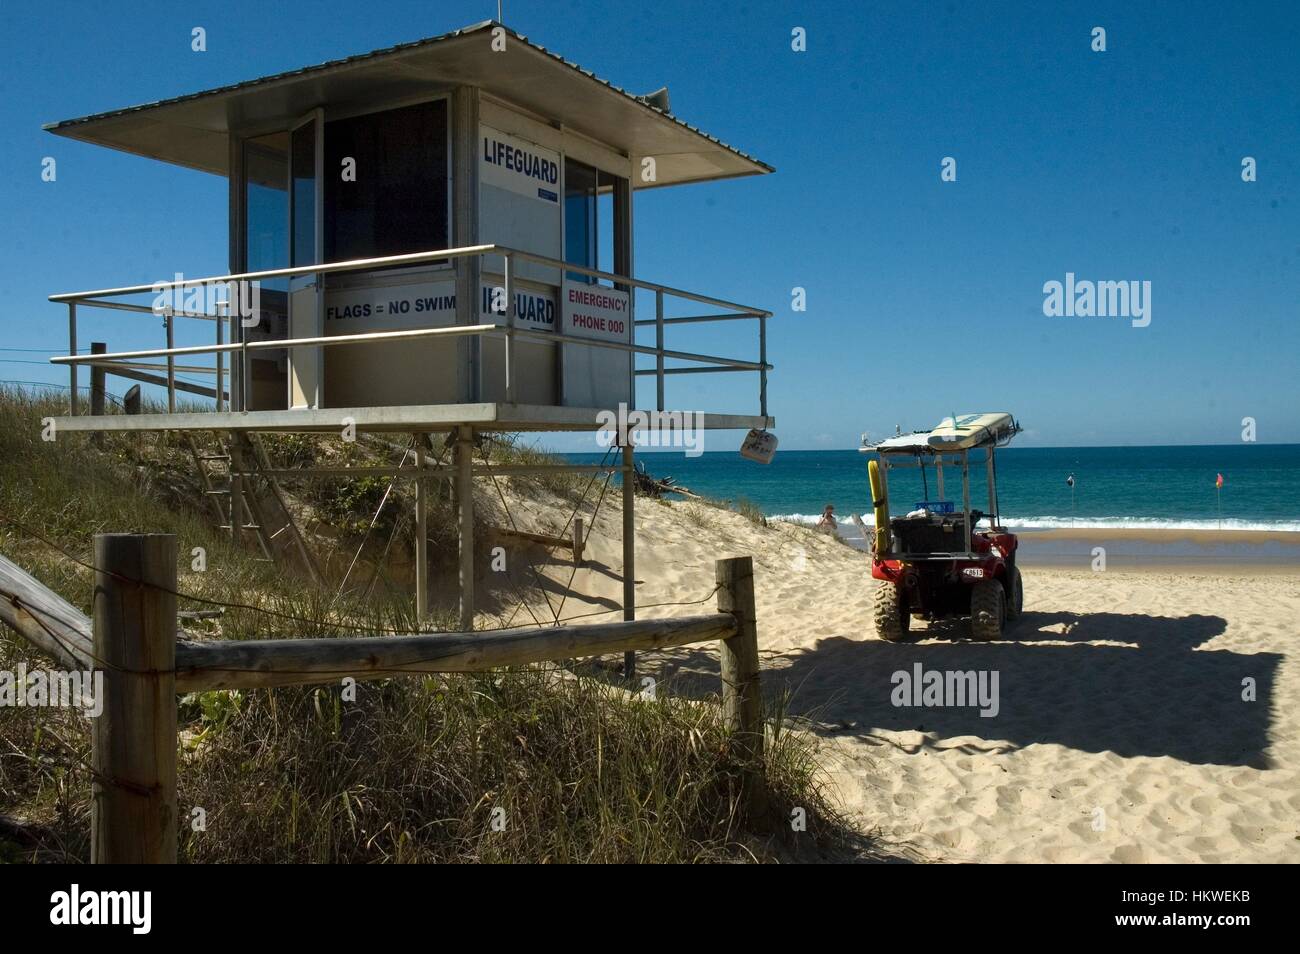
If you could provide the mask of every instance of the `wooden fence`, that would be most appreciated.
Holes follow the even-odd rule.
[[[92,863],[171,863],[177,859],[177,694],[212,689],[261,688],[383,678],[412,674],[465,672],[622,652],[654,650],[713,640],[720,641],[724,717],[744,770],[744,796],[761,800],[764,734],[751,557],[716,561],[717,612],[683,617],[492,631],[401,636],[194,642],[177,637],[177,543],[174,535],[102,534],[95,537],[93,620],[88,618],[9,561],[0,556],[0,619],[67,668],[103,671],[104,706],[92,729]]]

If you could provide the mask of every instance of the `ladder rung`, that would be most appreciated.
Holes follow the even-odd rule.
[[[241,525],[241,530],[260,530],[261,526],[254,524]],[[223,530],[230,530],[231,526],[228,524],[218,524],[216,529]]]
[[[230,493],[229,487],[224,489],[214,489],[206,490],[205,493],[211,495],[229,495]]]

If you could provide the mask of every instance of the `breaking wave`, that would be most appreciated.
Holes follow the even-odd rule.
[[[1048,516],[1019,517],[1003,515],[1003,524],[1011,529],[1087,529],[1188,530],[1211,531],[1219,530],[1300,532],[1300,520],[1259,520],[1225,519],[1220,522],[1214,519],[1181,519],[1126,517],[1071,517]],[[773,516],[769,518],[813,525],[820,519],[820,515],[794,513]],[[857,536],[856,526],[850,518],[839,518],[842,536]],[[861,516],[864,525],[874,526],[874,516],[868,513]]]

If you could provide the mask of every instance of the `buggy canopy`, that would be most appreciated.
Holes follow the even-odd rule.
[[[983,412],[944,418],[933,430],[898,436],[861,448],[865,451],[905,454],[940,453],[963,450],[990,445],[1008,439],[1018,432],[1019,426],[1009,412]]]

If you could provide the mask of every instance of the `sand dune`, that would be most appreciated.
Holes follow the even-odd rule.
[[[790,692],[792,711],[812,718],[825,765],[845,807],[882,841],[931,860],[1021,862],[1300,862],[1300,664],[1295,643],[1300,626],[1300,575],[1222,578],[1181,573],[1102,573],[1026,567],[1026,614],[1001,642],[980,644],[965,640],[960,623],[922,627],[916,642],[889,644],[876,639],[871,628],[872,586],[862,553],[790,524],[759,527],[737,515],[693,504],[638,502],[638,603],[699,600],[713,590],[713,561],[722,555],[754,556],[766,693]],[[986,718],[974,707],[897,707],[891,701],[892,673],[922,669],[998,673],[998,711]],[[617,503],[607,499],[589,546],[592,565],[578,573],[564,616],[615,606],[620,596]],[[716,653],[703,647],[641,660],[642,674],[716,688]],[[702,604],[642,610],[641,615],[699,612]],[[1258,701],[1243,701],[1243,680],[1254,680]]]

